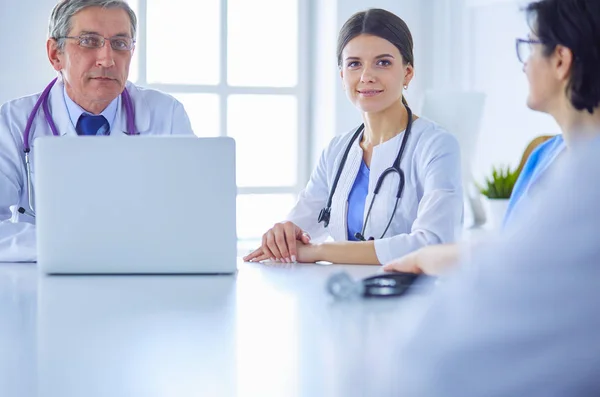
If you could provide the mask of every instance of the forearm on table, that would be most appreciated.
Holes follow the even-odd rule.
[[[357,242],[353,241],[342,241],[338,242],[327,242],[315,245],[315,261],[325,261],[334,263],[353,264],[380,265],[380,263],[377,257],[375,248],[374,241],[361,241]]]

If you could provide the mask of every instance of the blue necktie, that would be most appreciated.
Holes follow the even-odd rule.
[[[82,114],[79,119],[77,123],[76,130],[79,135],[109,135],[109,124],[107,120],[104,116],[100,115],[97,116],[88,114]]]

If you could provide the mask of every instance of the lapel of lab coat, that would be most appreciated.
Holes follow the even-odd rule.
[[[60,136],[78,136],[69,116],[64,97],[64,84],[60,77],[49,92],[48,105],[51,117],[55,125]],[[52,131],[46,119],[44,111],[42,106],[40,106],[35,123],[33,123],[30,135],[30,145],[33,154],[35,152],[36,138],[44,136],[52,136]],[[32,173],[35,172],[35,165],[34,167],[35,155],[32,158]]]
[[[60,136],[77,136],[76,130],[71,121],[66,105],[64,94],[64,84],[60,76],[58,80],[52,88],[50,92],[48,101],[51,114],[51,116],[56,126]],[[40,108],[40,113],[43,113],[43,109]]]
[[[150,125],[150,107],[145,98],[141,95],[140,91],[136,86],[129,82],[128,81],[126,88],[131,98],[133,104],[136,132],[140,134],[144,134],[148,133]],[[127,127],[127,114],[125,110],[124,101],[122,97],[117,111],[117,115],[111,136],[123,136],[130,132]]]
[[[385,228],[392,212],[398,185],[398,175],[394,173],[387,175],[374,202],[365,230],[365,238],[373,237],[379,239]],[[369,206],[373,198],[373,194],[378,180],[384,171],[392,166],[395,159],[399,151],[404,132],[400,134],[388,141],[374,147],[370,165],[369,184],[368,194],[366,200],[363,221],[365,221]],[[410,153],[405,152],[401,163],[405,162]]]
[[[340,241],[347,240],[347,207],[348,197],[358,173],[362,161],[363,153],[360,143],[361,137],[359,137],[353,144],[342,170],[336,190],[332,200],[331,221],[329,225],[331,237],[336,241]],[[332,181],[334,179],[341,162],[343,155],[352,136],[350,135],[338,154],[333,176]]]
[[[70,119],[64,97],[64,84],[60,78],[50,91],[49,102],[49,107],[52,114],[52,117],[61,136],[69,135],[70,136],[77,136],[76,131]],[[133,102],[135,122],[137,132],[142,133],[147,133],[150,125],[150,110],[146,100],[140,94],[139,90],[132,84],[128,81],[127,88]],[[122,99],[118,105],[117,113],[111,136],[120,136],[128,133],[127,128],[127,117]],[[41,108],[39,112],[44,112]]]

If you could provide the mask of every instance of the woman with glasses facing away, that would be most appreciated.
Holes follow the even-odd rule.
[[[516,39],[517,57],[522,64],[529,83],[528,108],[550,114],[560,126],[562,133],[547,141],[534,150],[527,160],[513,190],[504,222],[504,227],[508,228],[525,213],[531,196],[535,194],[543,194],[544,179],[574,142],[583,139],[600,136],[600,0],[545,0],[532,3],[526,8],[531,30],[529,37]],[[441,245],[427,247],[396,260],[386,266],[387,270],[434,273],[440,273],[452,267],[459,259],[462,247],[455,245]]]
[[[598,280],[600,276],[600,240],[598,236],[600,189],[600,107],[600,2],[596,0],[542,0],[527,6],[527,13],[531,18],[531,54],[524,64],[529,83],[529,107],[551,114],[560,126],[566,149],[543,173],[543,189],[533,185],[530,197],[517,204],[518,218],[510,221],[506,232],[483,243],[473,250],[470,259],[463,258],[461,270],[445,280],[436,288],[414,327],[403,320],[402,327],[410,326],[412,336],[403,341],[396,351],[397,361],[388,366],[388,389],[378,395],[489,397],[520,396],[535,397],[600,397],[600,320]]]
[[[363,123],[349,132],[335,137],[324,151],[306,187],[300,194],[297,202],[285,221],[275,225],[264,234],[261,246],[243,259],[250,261],[314,262],[319,261],[354,264],[382,264],[427,245],[452,242],[462,223],[463,207],[459,146],[455,137],[433,122],[414,115],[403,95],[414,75],[413,41],[407,25],[398,16],[381,9],[371,9],[353,15],[343,26],[338,37],[337,57],[342,83],[348,98],[362,114]],[[321,242],[330,236],[334,242]]]

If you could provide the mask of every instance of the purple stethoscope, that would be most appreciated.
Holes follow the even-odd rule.
[[[26,126],[23,135],[24,140],[23,147],[25,155],[27,184],[28,204],[31,212],[27,212],[22,206],[18,210],[20,213],[29,215],[33,217],[35,216],[31,173],[31,169],[29,155],[31,149],[29,140],[31,128],[35,117],[40,107],[43,109],[45,118],[54,136],[59,136],[59,134],[50,112],[48,104],[49,94],[51,89],[59,79],[57,77],[49,83],[40,96],[28,118]],[[124,89],[121,95],[126,114],[128,135],[137,135],[135,128],[135,115],[132,101],[127,89]]]

